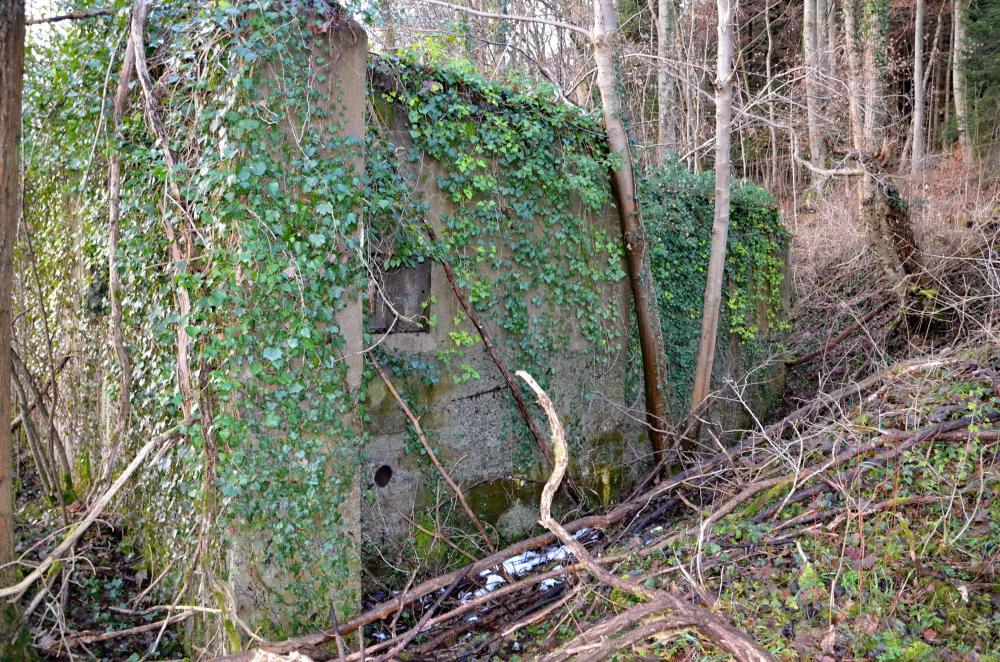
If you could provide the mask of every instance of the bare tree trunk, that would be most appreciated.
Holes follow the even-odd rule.
[[[637,191],[632,159],[622,118],[622,104],[617,85],[615,60],[617,56],[616,36],[618,24],[614,0],[593,0],[594,20],[593,41],[597,73],[596,80],[602,99],[603,115],[610,152],[619,156],[619,165],[611,174],[612,184],[618,206],[628,274],[633,297],[643,366],[644,388],[649,439],[656,461],[663,460],[668,438],[664,430],[667,418],[662,394],[666,378],[658,305],[646,252],[647,237],[637,200]]]
[[[0,567],[0,584],[7,585],[13,582],[15,569],[10,564],[15,558],[13,527],[12,439],[9,423],[11,419],[11,350],[13,250],[20,209],[20,181],[19,148],[21,129],[21,105],[24,63],[25,14],[24,0],[0,0]],[[2,643],[0,650],[5,650],[7,641]]]
[[[819,73],[819,61],[817,49],[817,0],[805,0],[803,12],[803,52],[806,69],[805,78],[806,92],[807,124],[810,152],[810,162],[819,169],[823,164],[823,141],[820,129],[820,99],[818,79]]]
[[[657,53],[659,60],[657,64],[657,93],[658,131],[656,157],[657,163],[662,163],[670,151],[677,150],[675,113],[676,101],[673,83],[668,76],[666,59],[673,54],[673,44],[676,32],[676,14],[673,0],[658,0],[657,35]]]
[[[973,156],[969,128],[966,94],[966,79],[964,67],[964,58],[967,38],[966,33],[966,25],[969,0],[955,0],[953,14],[953,51],[952,62],[953,68],[952,77],[954,102],[960,148],[962,153],[963,162],[967,165],[971,165]]]
[[[864,4],[863,39],[863,61],[865,82],[864,152],[871,152],[879,148],[885,134],[886,114],[886,106],[883,91],[883,85],[887,60],[886,26],[888,18],[888,0],[869,0]]]
[[[816,73],[817,91],[818,98],[817,111],[821,125],[827,110],[830,69],[831,52],[829,48],[829,24],[828,17],[830,3],[826,0],[815,0],[816,6],[816,36],[815,41],[817,69]],[[821,138],[823,133],[821,126]]]
[[[857,150],[862,150],[864,146],[864,115],[861,102],[861,90],[862,78],[858,44],[858,0],[845,0],[843,7],[845,40],[848,65],[848,81],[849,113],[853,146]]]
[[[838,23],[837,19],[838,15],[836,0],[828,0],[827,7],[827,42],[826,49],[827,57],[826,74],[829,79],[833,81],[838,80],[837,61],[836,55],[839,48]]]
[[[911,140],[911,173],[918,173],[923,157],[924,133],[924,111],[925,103],[923,49],[925,12],[926,6],[925,0],[916,0],[916,11],[914,35],[914,95]]]
[[[775,105],[772,93],[773,89],[773,77],[772,68],[774,44],[772,25],[770,15],[770,6],[766,6],[764,14],[767,39],[767,51],[765,63],[768,115],[769,121],[770,153],[770,171],[769,186],[772,190],[777,186],[778,172],[778,151],[777,128],[775,116]]]
[[[942,5],[937,17],[934,36],[932,41],[933,45],[924,74],[923,85],[925,97],[927,97],[927,90],[930,89],[930,108],[925,121],[924,154],[929,149],[933,149],[934,142],[936,137],[936,122],[939,115],[939,100],[940,94],[941,68],[939,64],[940,54],[940,45],[943,21],[943,16],[945,5]]]
[[[715,206],[709,266],[703,306],[701,339],[695,369],[694,385],[691,402],[692,417],[709,394],[718,327],[730,215],[732,100],[732,62],[734,47],[732,20],[732,0],[717,0],[718,18],[717,74],[715,82]]]

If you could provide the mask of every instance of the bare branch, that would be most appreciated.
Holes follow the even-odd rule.
[[[537,17],[482,11],[454,4],[440,0],[418,0],[423,3],[447,8],[464,13],[485,18],[539,24],[545,25],[575,32],[585,36],[589,39],[591,35],[589,31],[578,26],[560,21]]]
[[[102,8],[88,11],[80,11],[46,17],[30,19],[26,20],[25,25],[30,26],[48,24],[70,20],[81,20],[103,16],[115,15],[119,8]]]

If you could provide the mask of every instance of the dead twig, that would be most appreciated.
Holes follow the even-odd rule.
[[[86,515],[51,553],[17,584],[0,589],[0,598],[10,597],[14,602],[55,563],[61,559],[75,544],[97,519],[112,500],[153,451],[157,450],[154,461],[168,449],[177,432],[175,427],[153,439],[141,448],[131,462],[108,489],[92,505]]]
[[[419,420],[401,397],[379,363],[373,358],[371,362],[374,369],[381,379],[389,392],[401,408],[413,427],[422,445],[430,460],[460,503],[470,520],[477,529],[482,537],[485,544],[491,553],[497,551],[482,523],[469,504],[461,488],[456,484],[447,471],[442,465],[420,426]]]
[[[747,635],[710,611],[693,606],[675,595],[647,588],[621,579],[599,565],[582,544],[566,531],[551,515],[551,502],[568,465],[569,457],[564,431],[549,397],[528,373],[519,370],[516,375],[524,380],[535,393],[541,406],[546,413],[552,433],[553,454],[555,461],[554,469],[543,490],[540,506],[540,522],[574,553],[577,559],[593,577],[605,584],[633,594],[659,605],[659,611],[670,611],[670,617],[661,617],[661,621],[671,627],[694,627],[710,640],[738,660],[770,662],[775,659]]]

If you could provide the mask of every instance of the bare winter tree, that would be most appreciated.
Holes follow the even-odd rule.
[[[646,249],[647,244],[646,233],[637,199],[637,186],[628,139],[622,117],[623,110],[621,98],[617,88],[616,61],[619,56],[616,39],[618,27],[617,10],[614,0],[594,0],[594,27],[592,35],[597,72],[597,85],[601,94],[603,114],[610,152],[619,156],[619,165],[612,173],[612,182],[620,217],[628,273],[633,296],[643,367],[647,419],[651,446],[657,461],[662,460],[666,447],[666,435],[663,429],[667,420],[662,393],[666,378],[660,320]]]
[[[717,0],[718,22],[717,27],[718,38],[715,94],[715,205],[708,276],[704,296],[701,337],[695,368],[695,378],[691,402],[692,417],[707,396],[710,389],[719,318],[730,217],[731,158],[733,53],[732,0]]]
[[[916,173],[920,168],[923,157],[924,135],[924,111],[926,103],[924,90],[923,55],[924,27],[926,4],[926,0],[916,0],[916,10],[914,36],[913,84],[914,88],[913,99],[913,111],[911,141],[911,172]]]
[[[819,169],[823,165],[823,140],[820,127],[820,84],[819,77],[821,72],[819,50],[826,47],[820,39],[820,31],[817,26],[825,24],[825,17],[818,17],[818,7],[822,4],[816,0],[805,0],[803,7],[803,20],[802,24],[804,61],[806,66],[806,101],[810,159],[811,163]],[[821,32],[825,35],[825,29]]]
[[[19,146],[21,127],[21,104],[24,62],[25,12],[24,0],[0,0],[0,360],[0,461],[0,581],[5,586],[14,579],[14,568],[10,565],[14,559],[12,473],[12,442],[9,422],[11,418],[11,304],[13,244],[15,240],[20,208],[20,187]]]
[[[669,75],[666,60],[672,56],[676,30],[676,8],[673,0],[658,0],[657,33],[657,108],[658,116],[657,151],[657,162],[662,162],[671,149],[676,149],[676,129],[674,84]]]
[[[954,106],[960,147],[965,165],[971,165],[973,156],[969,131],[969,123],[967,101],[967,85],[964,60],[967,47],[967,29],[966,25],[969,5],[969,0],[955,0],[953,12],[953,42],[952,75]]]

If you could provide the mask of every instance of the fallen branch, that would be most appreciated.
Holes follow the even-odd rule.
[[[519,413],[535,439],[537,445],[551,466],[553,459],[550,451],[544,442],[544,438],[530,414],[519,389],[506,366],[499,357],[488,334],[479,317],[460,288],[451,265],[443,258],[440,262],[444,270],[452,290],[463,310],[475,327],[492,361],[500,372],[512,395]],[[424,227],[430,240],[434,242],[438,242],[438,236],[430,223],[425,223]]]
[[[79,11],[39,18],[28,19],[24,22],[26,26],[31,26],[43,24],[48,24],[70,20],[80,20],[104,16],[114,15],[119,9],[118,8],[104,8],[86,11]]]
[[[174,624],[184,620],[195,614],[198,610],[187,610],[163,619],[127,629],[103,632],[85,632],[72,635],[66,639],[68,644],[91,644],[150,631]]]
[[[168,449],[177,432],[176,427],[158,436],[142,447],[130,463],[108,489],[91,506],[86,515],[51,553],[17,584],[0,589],[0,598],[11,597],[11,601],[15,601],[56,562],[60,560],[65,553],[70,550],[96,520],[115,496],[128,481],[151,453],[159,447],[154,462]]]
[[[541,406],[546,413],[551,428],[555,467],[543,490],[540,506],[540,523],[554,533],[559,540],[574,553],[577,559],[593,577],[607,585],[648,600],[659,605],[661,611],[669,611],[670,615],[664,622],[695,628],[720,648],[730,653],[736,660],[752,662],[769,662],[776,659],[747,635],[734,627],[719,616],[709,611],[692,605],[675,595],[652,589],[632,583],[618,577],[599,565],[582,544],[566,531],[551,515],[551,502],[568,465],[569,457],[564,431],[550,399],[530,375],[522,370],[517,373],[535,393]]]
[[[821,348],[803,356],[785,361],[785,367],[794,367],[808,362],[822,355],[824,355],[843,342],[864,325],[869,322],[884,309],[887,303],[883,303],[870,311],[855,323],[851,325],[835,337],[824,344]]]
[[[373,357],[371,363],[374,369],[381,379],[389,392],[396,401],[412,425],[420,442],[432,463],[460,503],[470,520],[479,532],[487,548],[492,552],[496,550],[482,523],[469,504],[462,490],[454,481],[438,459],[436,454],[426,437],[420,425],[419,420],[413,413],[399,394],[378,362]]]
[[[634,515],[665,494],[686,486],[695,487],[692,483],[694,479],[707,475],[722,464],[731,463],[742,453],[752,449],[764,437],[780,436],[781,432],[791,424],[812,416],[826,407],[831,407],[853,395],[858,396],[890,375],[898,375],[917,369],[942,365],[952,360],[945,351],[934,358],[910,360],[879,371],[858,382],[847,385],[829,394],[825,394],[796,409],[780,421],[747,438],[735,447],[727,449],[688,469],[672,476],[649,490],[630,499],[602,515],[589,515],[562,525],[567,532],[572,533],[585,528],[604,529]],[[405,595],[396,596],[354,617],[339,627],[341,635],[353,634],[366,625],[386,618],[428,595],[448,587],[460,573],[474,576],[481,571],[496,567],[513,556],[552,544],[557,540],[555,535],[549,532],[523,540],[463,568],[427,580],[410,589]],[[311,647],[319,646],[334,640],[335,636],[331,628],[295,638],[262,646],[261,650],[278,654],[285,654]],[[252,651],[218,659],[227,662],[249,662],[253,657]],[[517,586],[512,583],[483,598],[482,602],[501,597]],[[450,612],[430,620],[432,626],[455,613]],[[545,577],[568,573],[571,568],[565,568]],[[541,580],[543,576],[536,576],[534,580]]]

